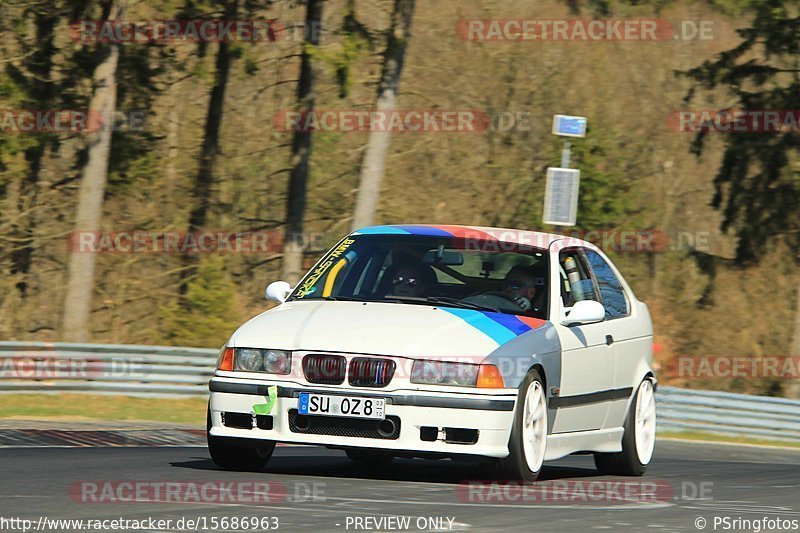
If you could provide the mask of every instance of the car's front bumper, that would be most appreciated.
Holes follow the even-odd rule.
[[[427,454],[468,455],[490,457],[507,457],[510,431],[512,425],[516,393],[511,389],[498,394],[470,392],[435,393],[415,390],[392,390],[312,386],[276,381],[214,377],[210,382],[211,436],[271,440],[279,442],[322,445],[336,447],[361,447]],[[359,436],[325,435],[299,432],[290,427],[290,411],[297,409],[299,392],[379,397],[386,399],[386,417],[399,417],[400,423],[399,435],[395,438],[375,438]],[[253,413],[253,405],[266,403],[270,386],[278,386],[277,399],[270,412],[272,429],[259,429],[254,422],[252,430],[223,426],[222,413]],[[477,441],[473,444],[446,442],[442,432],[435,441],[423,440],[420,427],[477,430]],[[336,417],[326,417],[325,424],[336,425]]]

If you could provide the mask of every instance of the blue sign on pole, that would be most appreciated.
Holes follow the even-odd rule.
[[[571,137],[578,137],[583,138],[586,134],[587,121],[586,117],[559,115],[554,115],[552,133],[555,135]]]

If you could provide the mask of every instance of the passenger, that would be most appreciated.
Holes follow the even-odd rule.
[[[436,285],[436,274],[429,266],[421,265],[408,265],[400,266],[392,280],[393,289],[392,294],[397,296],[410,297],[424,297]]]

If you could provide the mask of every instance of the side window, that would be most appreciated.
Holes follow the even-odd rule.
[[[606,313],[606,318],[617,318],[629,315],[629,307],[627,298],[619,281],[610,267],[604,259],[597,253],[591,250],[586,250],[585,255],[593,271],[599,287]]]
[[[599,301],[595,288],[594,282],[588,269],[579,251],[575,250],[565,250],[560,253],[559,257],[559,261],[561,280],[561,289],[562,297],[565,307],[572,307],[576,302],[584,300],[592,300]]]

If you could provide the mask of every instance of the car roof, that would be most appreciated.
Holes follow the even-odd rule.
[[[372,234],[385,235],[410,235],[452,237],[482,240],[494,240],[546,249],[554,242],[563,239],[568,239],[572,245],[582,245],[594,249],[595,247],[589,243],[569,236],[540,232],[507,228],[486,227],[480,226],[413,224],[401,224],[399,225],[387,225],[371,226],[359,229],[351,234],[356,235]]]

